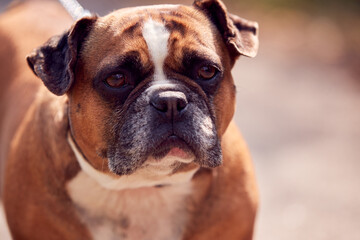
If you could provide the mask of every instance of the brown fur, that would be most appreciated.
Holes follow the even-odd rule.
[[[70,126],[77,143],[85,156],[95,168],[110,174],[107,164],[103,130],[104,120],[110,118],[109,109],[86,80],[95,76],[100,68],[99,64],[107,64],[123,53],[136,49],[140,54],[142,65],[149,65],[150,58],[146,50],[146,43],[133,37],[141,33],[135,23],[139,21],[139,17],[135,16],[126,20],[126,24],[118,32],[126,32],[120,37],[129,39],[120,41],[109,34],[117,34],[113,31],[106,31],[99,26],[116,24],[121,14],[126,14],[127,10],[108,15],[95,25],[88,38],[76,66],[76,80],[65,96],[57,97],[50,93],[34,75],[25,63],[25,56],[51,36],[67,29],[71,23],[69,17],[59,5],[48,1],[21,4],[10,9],[0,17],[0,56],[2,64],[0,68],[0,135],[0,159],[4,167],[3,198],[8,223],[14,239],[90,239],[89,233],[76,214],[75,209],[65,189],[65,184],[76,175],[80,168],[66,140],[66,136]],[[182,17],[184,26],[170,35],[170,55],[174,57],[165,60],[168,67],[175,67],[182,54],[177,46],[197,47],[196,39],[209,46],[222,57],[221,62],[226,70],[224,80],[217,92],[215,99],[216,126],[222,139],[223,165],[214,169],[201,169],[193,178],[194,190],[188,209],[192,217],[187,225],[184,239],[252,239],[252,235],[258,201],[257,190],[251,161],[245,144],[235,125],[230,123],[234,113],[235,103],[235,90],[230,71],[236,56],[229,54],[221,36],[214,27],[210,28],[197,38],[183,38],[183,34],[191,33],[193,28],[199,25],[190,24],[193,18],[211,26],[210,20],[203,14],[189,8],[183,11],[184,16],[172,16],[178,19]],[[114,53],[114,57],[105,61],[100,57]],[[178,171],[187,171],[193,167],[184,167]],[[68,123],[68,112],[72,123]],[[111,38],[112,43],[105,44]],[[208,38],[215,35],[215,39]],[[147,14],[153,15],[149,10]]]
[[[5,94],[1,96],[1,161],[8,159],[2,180],[5,176],[3,199],[8,222],[14,239],[28,239],[30,235],[32,239],[86,239],[87,230],[81,230],[81,223],[77,221],[68,198],[63,188],[66,178],[71,177],[78,166],[74,165],[72,154],[68,148],[65,138],[61,137],[67,132],[67,119],[58,119],[61,124],[55,126],[45,119],[54,118],[58,111],[67,113],[63,107],[63,99],[57,99],[47,93],[42,93],[38,89],[45,90],[40,82],[26,65],[25,56],[41,43],[45,41],[53,34],[57,34],[67,28],[72,22],[61,7],[52,2],[33,2],[14,6],[0,17],[0,31],[5,33],[10,42],[0,41],[5,44],[10,44],[3,48],[8,51],[12,49],[12,54],[1,53],[2,63],[6,64],[1,72],[0,89],[4,89]],[[61,223],[63,218],[67,218],[67,222]]]
[[[119,56],[135,51],[139,52],[141,61],[144,66],[150,65],[151,61],[145,41],[139,39],[128,33],[126,29],[140,22],[143,15],[139,14],[132,14],[127,18],[119,20],[119,15],[126,15],[127,10],[117,11],[103,18],[98,20],[85,45],[78,63],[76,72],[77,80],[74,84],[69,94],[70,103],[70,117],[74,136],[77,140],[77,143],[82,150],[84,155],[91,161],[93,166],[98,169],[104,171],[104,165],[107,165],[107,161],[96,153],[104,149],[103,122],[111,116],[108,106],[101,104],[102,100],[93,88],[91,83],[86,79],[91,79],[95,77],[98,70],[111,63],[115,64]],[[216,96],[215,100],[218,135],[222,135],[226,129],[233,116],[235,104],[235,88],[230,71],[232,67],[232,63],[225,46],[220,36],[215,28],[211,27],[211,22],[203,15],[189,8],[183,8],[185,14],[180,17],[174,17],[186,26],[186,34],[193,36],[184,38],[179,36],[179,32],[174,31],[169,38],[169,57],[165,60],[165,64],[168,68],[177,70],[181,62],[179,62],[183,57],[182,46],[186,46],[187,49],[202,50],[197,48],[201,40],[202,44],[211,49],[220,56],[225,56],[219,61],[223,64],[225,71],[225,76]],[[198,21],[207,23],[205,28],[200,32],[193,29],[198,27]],[[145,13],[155,19],[157,18],[156,10],[151,11],[147,10]],[[135,36],[142,34],[140,28],[134,28]],[[192,81],[185,79],[188,84],[198,88]],[[211,56],[212,52],[205,51],[204,47],[204,54]],[[140,88],[148,82],[145,81],[136,88]],[[81,103],[81,111],[77,111],[77,106]],[[109,24],[108,28],[101,28],[105,24]],[[109,41],[110,38],[112,43],[106,44],[102,44]],[[122,28],[122,22],[128,23]],[[212,39],[214,34],[218,39]],[[225,108],[223,102],[227,102]],[[97,54],[99,52],[108,54]],[[90,95],[91,101],[88,101]],[[106,55],[106,59],[102,58]],[[90,118],[87,116],[94,116]]]

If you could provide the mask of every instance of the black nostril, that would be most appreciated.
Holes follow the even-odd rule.
[[[150,98],[150,103],[158,112],[165,113],[166,117],[171,118],[178,115],[179,113],[185,109],[188,103],[187,99],[184,93],[176,91],[165,91],[163,92],[156,93]]]
[[[186,98],[182,99],[184,98],[179,98],[177,102],[177,109],[179,112],[186,108],[186,107],[188,103]]]
[[[168,108],[168,104],[166,100],[162,98],[157,95],[152,98],[151,97],[151,102],[150,102],[152,106],[156,109],[161,112],[167,112]]]

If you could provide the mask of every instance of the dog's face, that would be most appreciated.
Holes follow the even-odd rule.
[[[99,170],[110,171],[119,175],[129,175],[141,169],[150,169],[156,175],[186,171],[199,167],[216,167],[222,163],[221,137],[234,114],[235,86],[230,72],[236,58],[240,55],[254,56],[257,49],[256,24],[228,14],[221,1],[196,1],[192,7],[173,5],[121,9],[103,17],[92,17],[79,20],[68,33],[52,39],[28,58],[29,64],[50,90],[59,95],[67,93],[69,98],[69,117],[72,134],[87,160]],[[63,58],[56,68],[53,64]]]

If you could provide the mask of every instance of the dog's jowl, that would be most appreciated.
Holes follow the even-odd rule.
[[[94,15],[80,19],[73,24],[61,6],[51,1],[32,1],[15,4],[0,16],[0,55],[2,62],[0,69],[0,147],[2,198],[10,230],[14,239],[102,239],[154,239],[158,240],[179,239],[252,239],[257,203],[257,191],[251,162],[246,146],[232,119],[235,107],[235,84],[230,71],[239,56],[255,57],[258,46],[258,24],[229,13],[221,0],[196,0],[192,6],[174,5],[161,5],[120,9],[102,17]]]

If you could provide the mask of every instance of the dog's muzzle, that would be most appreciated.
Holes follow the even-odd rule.
[[[211,116],[211,113],[205,100],[201,95],[191,90],[182,84],[170,84],[165,87],[161,86],[153,85],[149,87],[137,96],[129,105],[123,116],[115,116],[114,118],[122,119],[122,124],[115,126],[117,135],[112,145],[110,142],[109,153],[109,166],[112,171],[121,175],[126,174],[130,174],[140,167],[150,158],[155,159],[159,161],[175,152],[177,156],[193,156],[194,161],[200,165],[206,167],[215,167],[221,164],[222,160],[221,148],[217,134],[214,120]],[[183,160],[179,158],[179,163]]]

